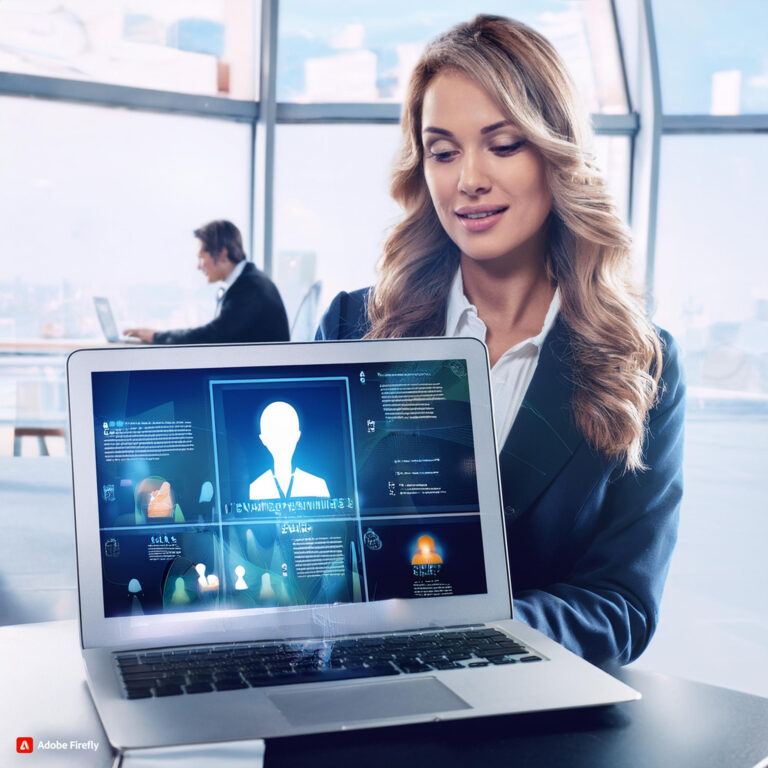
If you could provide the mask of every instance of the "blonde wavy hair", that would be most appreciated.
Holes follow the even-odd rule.
[[[591,153],[592,130],[563,62],[546,38],[520,22],[497,16],[482,15],[452,28],[428,46],[412,74],[402,116],[403,142],[392,174],[391,195],[404,208],[404,216],[388,235],[379,264],[378,278],[369,298],[368,311],[371,328],[365,338],[444,335],[446,298],[461,255],[438,221],[424,177],[421,115],[425,91],[438,72],[449,70],[463,74],[482,87],[543,157],[553,202],[547,225],[547,267],[550,278],[560,289],[562,318],[567,327],[572,355],[574,388],[571,405],[575,423],[593,449],[634,471],[644,469],[642,451],[648,412],[657,399],[662,365],[662,343],[645,310],[642,294],[630,277],[630,233],[619,217]]]

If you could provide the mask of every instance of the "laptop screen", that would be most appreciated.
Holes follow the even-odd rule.
[[[91,373],[104,611],[105,618],[218,610],[374,602],[396,598],[436,598],[487,593],[466,360],[453,359],[251,367],[96,371]]]
[[[102,330],[107,341],[114,342],[118,341],[120,335],[116,325],[109,301],[103,297],[94,297],[94,304]]]

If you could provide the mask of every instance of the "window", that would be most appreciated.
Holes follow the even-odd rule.
[[[713,407],[744,410],[750,406],[768,410],[768,269],[765,260],[765,243],[768,239],[768,225],[764,214],[765,180],[768,176],[768,137],[761,134],[721,136],[666,136],[662,143],[655,287],[658,310],[654,319],[673,333],[685,352],[690,408]]]
[[[244,159],[250,157],[251,126],[217,120],[8,97],[0,97],[0,165],[3,169],[3,182],[0,186],[0,240],[3,244],[4,266],[0,281],[0,338],[24,338],[44,336],[99,337],[92,296],[109,296],[120,327],[139,325],[158,328],[183,327],[209,320],[215,305],[215,294],[196,270],[196,245],[192,229],[214,218],[229,218],[239,225],[248,239],[250,170]]]
[[[402,102],[411,71],[427,42],[456,23],[469,20],[477,13],[511,15],[540,31],[553,43],[567,64],[590,111],[610,114],[627,113],[627,104],[610,2],[606,0],[529,0],[511,5],[507,2],[470,3],[448,0],[440,4],[393,0],[385,5],[371,0],[336,0],[319,3],[308,3],[301,0],[283,0],[280,4],[278,62],[278,102]]]
[[[663,110],[668,114],[730,115],[768,112],[768,58],[766,54],[766,31],[768,27],[768,5],[762,0],[740,0],[736,3],[726,3],[719,0],[658,0],[653,3],[661,76]]]
[[[250,0],[165,0],[159,3],[152,0],[104,0],[100,2],[65,0],[55,3],[8,0],[0,4],[0,71],[12,72],[203,95],[215,95],[243,100],[258,99],[257,83],[254,77],[254,3]]]

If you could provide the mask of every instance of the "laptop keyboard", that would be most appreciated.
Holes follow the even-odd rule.
[[[125,688],[125,696],[130,699],[167,696],[258,687],[386,676],[541,661],[542,657],[506,634],[491,628],[457,628],[445,631],[419,632],[380,636],[365,635],[342,638],[332,641],[289,641],[266,643],[210,645],[115,654]]]

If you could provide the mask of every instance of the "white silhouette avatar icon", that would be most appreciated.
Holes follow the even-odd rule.
[[[250,484],[249,495],[250,500],[281,499],[300,497],[331,497],[325,480],[293,466],[293,456],[301,434],[298,415],[295,409],[286,402],[276,401],[267,406],[261,414],[260,423],[260,439],[273,457],[274,467],[261,475]]]
[[[203,563],[199,563],[194,566],[198,574],[198,588],[200,592],[216,592],[219,588],[219,580],[217,575],[212,573],[206,576],[206,565]]]
[[[248,585],[244,578],[246,570],[244,566],[238,564],[234,570],[236,576],[235,589],[238,590],[244,590],[248,589]]]

